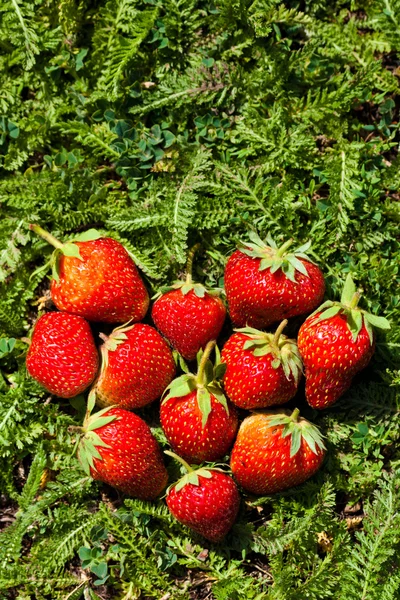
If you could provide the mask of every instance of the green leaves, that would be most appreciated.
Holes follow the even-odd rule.
[[[296,283],[296,271],[307,277],[308,275],[307,268],[303,261],[314,262],[304,253],[310,249],[311,245],[310,241],[304,244],[291,252],[287,251],[293,240],[286,241],[279,249],[269,234],[266,238],[266,243],[264,243],[256,232],[252,231],[248,234],[251,241],[247,243],[242,242],[239,246],[240,251],[249,256],[255,258],[261,258],[259,270],[262,271],[269,268],[272,274],[281,269],[288,279]]]
[[[302,418],[298,419],[298,414],[295,415],[297,408],[292,414],[283,412],[278,414],[277,416],[271,416],[269,420],[269,427],[282,426],[283,424],[283,429],[281,435],[282,438],[290,437],[290,458],[294,457],[299,452],[303,438],[313,453],[316,454],[321,451],[326,449],[322,436],[319,430],[316,426]]]
[[[346,276],[346,280],[343,288],[340,302],[344,305],[349,305],[353,299],[354,295],[355,295],[357,290],[350,273]]]

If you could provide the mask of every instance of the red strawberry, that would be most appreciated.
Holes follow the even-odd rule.
[[[93,381],[98,369],[98,354],[89,324],[81,317],[59,312],[50,312],[40,317],[35,326],[31,344],[27,356],[26,363],[29,374],[51,393],[64,398],[70,398],[83,392]]]
[[[288,323],[285,319],[278,328],[275,334],[265,333],[249,327],[238,330],[229,338],[222,351],[221,360],[227,366],[223,381],[225,390],[229,398],[235,405],[245,409],[260,408],[287,403],[296,393],[302,370],[302,365],[295,340],[289,339],[280,333]]]
[[[62,243],[37,225],[31,225],[30,228],[56,247],[50,262],[53,267],[53,280],[51,284],[51,293],[54,304],[61,310],[84,317],[88,320],[111,323],[123,323],[129,321],[139,321],[143,319],[149,306],[149,299],[147,291],[135,265],[129,254],[119,242],[110,238],[103,238],[94,230],[90,230],[76,237],[74,242]]]
[[[131,496],[148,500],[156,498],[166,486],[168,477],[163,461],[161,452],[157,442],[147,424],[138,415],[119,408],[106,408],[95,414],[89,415],[95,399],[89,396],[89,403],[88,412],[83,425],[83,435],[78,446],[78,457],[85,471],[95,479],[106,483]]]
[[[324,278],[320,269],[304,254],[310,247],[310,243],[305,244],[292,252],[286,252],[293,241],[290,240],[278,248],[271,238],[267,237],[268,246],[254,232],[249,235],[251,241],[232,254],[228,261],[225,272],[225,286],[230,316],[235,326],[242,327],[247,325],[260,329],[283,319],[311,312],[322,301],[325,290]]]
[[[281,491],[304,482],[309,478],[321,467],[325,454],[325,447],[318,429],[309,422],[299,416],[299,412],[296,408],[291,415],[289,411],[273,412],[262,412],[249,416],[242,423],[231,456],[231,468],[236,481],[248,492],[259,495],[265,495]]]
[[[207,346],[203,354],[199,353],[199,367],[197,376],[187,373],[178,378],[167,388],[168,394],[162,401],[160,413],[161,424],[167,438],[174,450],[188,462],[198,464],[204,461],[214,461],[224,456],[229,450],[234,440],[238,426],[238,418],[236,409],[231,405],[229,406],[217,380],[224,373],[224,367],[219,362],[219,358],[217,354],[217,365],[214,370],[208,358],[216,342],[212,341]]]
[[[209,341],[217,338],[222,328],[226,315],[226,309],[220,298],[216,297],[217,291],[206,290],[201,284],[193,283],[191,275],[193,256],[197,246],[189,253],[186,280],[176,282],[166,293],[162,294],[154,304],[152,310],[152,318],[157,328],[168,340],[175,349],[188,361],[195,359],[198,351],[204,348]]]
[[[306,379],[306,395],[308,403],[314,408],[323,409],[335,403],[342,394],[348,389],[355,374],[367,366],[374,352],[375,346],[375,340],[372,327],[384,329],[389,329],[390,325],[386,319],[368,313],[357,306],[360,298],[353,281],[349,273],[344,287],[340,303],[328,301],[321,306],[305,321],[300,329],[298,339],[298,347],[304,363]]]
[[[203,467],[195,471],[176,455],[175,458],[184,464],[189,472],[168,490],[166,498],[167,506],[174,517],[181,523],[189,527],[207,539],[213,542],[220,542],[230,530],[236,519],[239,510],[240,500],[238,489],[231,477],[221,470]],[[166,452],[173,456],[173,453]]]
[[[168,384],[172,381],[176,372],[175,364],[172,353],[168,345],[156,330],[148,325],[139,323],[129,326],[123,326],[114,330],[108,338],[102,334],[100,335],[105,342],[101,348],[103,362],[100,374],[94,388],[96,393],[97,403],[101,406],[117,405],[121,408],[130,409],[135,409],[145,406],[160,397]]]

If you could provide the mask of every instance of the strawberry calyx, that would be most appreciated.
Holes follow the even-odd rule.
[[[286,326],[288,322],[285,318],[280,324],[274,334],[261,331],[251,327],[235,329],[234,331],[245,334],[248,339],[243,343],[243,350],[251,350],[254,357],[260,357],[272,354],[273,358],[271,365],[274,369],[283,368],[285,375],[288,380],[292,377],[297,384],[303,371],[303,367],[296,341],[282,334],[283,330]]]
[[[167,495],[173,487],[177,492],[184,488],[188,484],[199,486],[200,482],[199,478],[202,477],[208,479],[212,478],[212,471],[226,472],[216,467],[209,467],[201,466],[198,468],[194,469],[182,458],[173,452],[171,451],[165,450],[164,453],[178,461],[186,470],[188,472],[175,483],[170,486],[167,490]]]
[[[323,436],[316,426],[300,416],[300,410],[296,408],[292,412],[284,410],[278,413],[270,413],[268,427],[275,427],[283,424],[283,429],[281,433],[282,438],[291,436],[290,458],[294,457],[301,448],[302,438],[307,443],[310,449],[314,454],[318,454],[318,449],[322,451],[326,449],[323,440]]]
[[[194,293],[198,298],[203,298],[207,294],[213,296],[219,296],[223,290],[219,288],[209,289],[202,284],[193,281],[192,274],[193,262],[195,254],[200,249],[200,244],[196,244],[191,249],[188,254],[186,268],[186,278],[183,280],[177,280],[171,285],[162,287],[158,293],[153,296],[153,299],[157,299],[167,292],[180,289],[182,293],[185,297],[192,289]]]
[[[100,332],[99,337],[103,340],[104,344],[100,348],[103,358],[102,371],[108,364],[108,352],[111,351],[111,352],[115,351],[120,344],[124,343],[127,338],[126,333],[131,330],[134,326],[134,324],[130,325],[131,320],[126,323],[122,325],[115,328],[108,337],[106,334]]]
[[[103,460],[97,448],[100,447],[111,448],[108,444],[104,442],[96,432],[97,429],[114,421],[120,418],[112,414],[107,416],[107,412],[113,407],[107,407],[93,414],[91,414],[95,404],[95,394],[93,389],[89,395],[87,409],[85,417],[78,440],[77,456],[82,467],[89,476],[90,470],[94,468],[94,458]]]
[[[163,403],[171,398],[182,397],[187,395],[196,390],[197,402],[202,415],[202,428],[204,428],[212,409],[211,394],[221,404],[229,416],[229,408],[219,380],[222,378],[226,370],[226,364],[221,362],[221,355],[214,339],[207,344],[204,351],[200,350],[197,355],[198,371],[196,375],[190,372],[185,373],[171,382],[164,392]],[[214,366],[209,357],[214,347],[216,356]]]
[[[57,238],[45,230],[40,226],[36,224],[30,224],[29,229],[33,231],[54,247],[55,249],[50,259],[46,264],[35,271],[33,275],[45,270],[51,267],[52,271],[52,276],[58,283],[59,279],[59,260],[62,255],[77,258],[82,261],[83,260],[79,252],[79,248],[75,242],[83,242],[92,241],[101,238],[102,236],[97,230],[91,229],[76,235],[72,241],[68,241],[64,243],[60,242]]]
[[[296,283],[295,275],[296,271],[308,277],[308,272],[303,260],[314,264],[306,253],[311,248],[311,242],[309,241],[297,248],[288,252],[289,248],[293,243],[293,239],[287,240],[280,248],[268,234],[265,242],[261,239],[258,234],[254,232],[249,233],[250,242],[240,243],[239,248],[240,251],[250,257],[260,259],[259,272],[269,268],[272,274],[281,269],[288,279]]]
[[[339,314],[345,315],[347,326],[353,337],[353,341],[356,342],[359,334],[364,324],[367,331],[371,345],[373,344],[374,338],[374,328],[385,330],[390,330],[390,324],[385,318],[369,313],[365,310],[358,307],[358,304],[361,297],[361,290],[357,290],[350,273],[348,273],[342,292],[340,302],[334,301],[326,301],[310,315],[310,319],[317,314],[316,324],[321,321],[329,319]]]

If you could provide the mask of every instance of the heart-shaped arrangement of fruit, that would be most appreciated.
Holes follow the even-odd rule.
[[[265,244],[255,232],[228,258],[225,273],[225,290],[230,318],[235,328],[220,353],[216,344],[226,318],[226,308],[220,297],[221,290],[210,290],[192,279],[192,264],[196,247],[189,253],[186,278],[159,293],[150,313],[155,327],[142,323],[149,306],[149,295],[133,259],[120,243],[91,229],[64,244],[35,224],[30,228],[56,248],[49,262],[52,268],[51,297],[57,310],[40,315],[34,329],[26,361],[28,373],[53,395],[69,399],[90,388],[84,422],[77,435],[77,455],[82,466],[90,476],[132,496],[152,501],[163,493],[169,479],[160,448],[148,424],[133,411],[160,399],[160,423],[174,452],[165,452],[184,466],[186,474],[166,491],[166,505],[177,520],[213,542],[220,542],[234,524],[240,505],[239,490],[256,495],[272,494],[300,484],[313,476],[322,464],[327,451],[319,428],[300,416],[298,411],[275,408],[295,398],[304,369],[306,401],[315,409],[324,409],[336,402],[350,386],[355,375],[369,363],[375,349],[375,328],[390,329],[387,320],[359,308],[360,293],[348,274],[340,301],[323,301],[325,286],[322,270],[307,256],[309,242],[291,251],[292,239],[278,247],[268,235]],[[119,325],[113,330],[99,335],[103,343],[98,350],[88,321]],[[299,330],[297,341],[283,334],[290,317],[307,316]],[[231,475],[212,463],[226,458],[230,452]],[[197,368],[191,373],[186,363],[197,358]],[[254,411],[240,422],[239,409]],[[175,379],[178,366],[184,372]],[[273,332],[264,329],[275,323]],[[209,357],[215,352],[214,364]]]

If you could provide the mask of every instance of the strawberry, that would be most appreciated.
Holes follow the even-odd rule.
[[[37,225],[30,225],[31,229],[41,236],[56,248],[50,261],[52,266],[53,278],[51,285],[51,294],[53,302],[60,310],[81,316],[89,320],[110,323],[124,323],[129,321],[137,322],[143,319],[149,306],[149,296],[135,264],[126,250],[119,242],[110,238],[104,238],[95,230],[89,230],[77,236],[74,241],[63,243]]]
[[[296,393],[302,370],[302,365],[295,340],[289,339],[281,333],[288,322],[284,320],[274,334],[264,332],[248,327],[237,330],[227,341],[222,351],[221,359],[226,365],[226,371],[223,380],[225,390],[229,398],[235,405],[245,409],[260,408],[287,403]]]
[[[102,366],[99,377],[94,386],[98,405],[103,406],[117,405],[121,408],[136,409],[145,406],[160,397],[168,384],[172,381],[176,372],[175,364],[172,353],[167,343],[154,328],[144,324],[139,323],[133,325],[116,328],[108,337],[101,333],[104,343],[101,347],[102,359]]]
[[[252,326],[260,330],[277,321],[311,312],[322,300],[326,289],[322,272],[304,253],[310,248],[310,241],[292,252],[287,251],[293,240],[286,241],[279,249],[268,235],[266,245],[253,231],[249,236],[251,241],[232,254],[227,263],[225,273],[225,286],[229,310],[232,321],[236,327]]]
[[[78,448],[78,458],[85,471],[95,479],[104,482],[129,495],[139,498],[149,500],[156,498],[163,490],[167,484],[168,476],[164,465],[160,448],[149,427],[140,417],[133,413],[119,408],[106,408],[94,414],[90,414],[94,404],[94,395],[90,393],[87,414],[83,424],[82,433]]]
[[[325,449],[320,432],[314,425],[299,416],[299,410],[295,409],[291,415],[289,411],[271,412],[262,412],[250,415],[242,423],[231,456],[231,468],[236,481],[248,492],[259,495],[265,495],[281,491],[304,482],[309,478],[321,467],[325,454]]]
[[[63,398],[71,398],[83,392],[93,381],[98,369],[98,354],[89,324],[81,317],[59,312],[50,312],[41,316],[35,326],[29,350],[27,355],[26,364],[29,374],[49,392]]]
[[[161,424],[167,438],[174,450],[188,462],[198,464],[204,461],[214,461],[224,456],[229,450],[234,440],[238,426],[238,418],[236,409],[228,403],[217,380],[224,373],[224,366],[219,363],[218,351],[215,369],[208,359],[216,341],[210,341],[203,354],[200,350],[198,357],[199,366],[197,375],[186,373],[172,382],[167,389],[168,394],[162,399],[160,414]]]
[[[390,325],[386,319],[370,314],[358,307],[361,292],[357,292],[354,283],[349,273],[344,286],[340,302],[327,301],[314,312],[303,324],[300,329],[298,339],[298,347],[304,363],[306,379],[306,397],[309,404],[316,409],[323,409],[335,403],[342,394],[350,387],[353,377],[368,364],[374,352],[375,346],[375,338],[373,327],[389,330]]]
[[[187,470],[187,474],[182,477],[177,483],[168,489],[166,499],[167,506],[174,517],[181,523],[197,532],[207,539],[213,542],[220,542],[230,530],[236,519],[240,505],[240,497],[237,487],[232,478],[219,469],[203,467],[195,471],[181,458],[168,451],[166,453],[174,457],[182,463]]]
[[[196,245],[189,254],[188,259],[186,280],[176,282],[164,293],[157,299],[152,308],[152,318],[157,328],[180,354],[185,359],[189,361],[195,359],[198,351],[205,348],[206,344],[210,341],[217,338],[222,328],[226,315],[226,308],[220,299],[216,295],[218,290],[208,290],[200,284],[192,282],[192,265],[194,253],[198,246]]]

